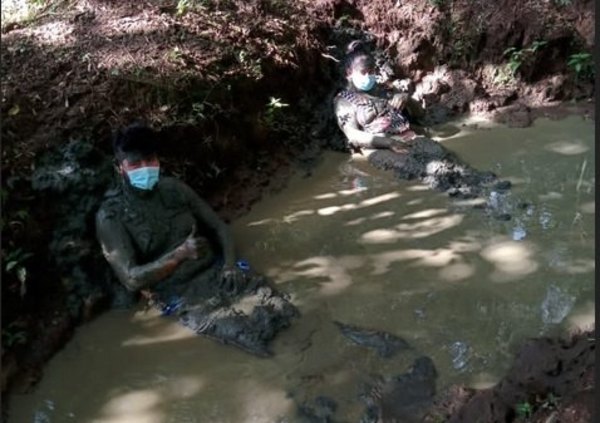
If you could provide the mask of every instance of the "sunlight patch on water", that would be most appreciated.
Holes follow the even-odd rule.
[[[326,194],[322,194],[314,196],[313,197],[313,198],[318,200],[331,199],[335,198],[339,195],[336,193],[324,193]]]
[[[564,263],[559,266],[557,266],[557,270],[562,273],[571,274],[580,274],[592,272],[595,270],[595,260],[591,259],[575,259],[567,263]]]
[[[447,212],[447,210],[445,209],[441,209],[437,208],[439,209],[429,209],[409,214],[402,217],[403,220],[414,219],[419,219],[426,218],[438,215]]]
[[[364,200],[359,203],[349,203],[339,206],[333,206],[321,208],[317,210],[317,213],[322,216],[329,216],[334,214],[340,211],[346,211],[360,209],[373,206],[381,203],[395,199],[401,196],[396,192],[391,192],[385,194]]]
[[[432,250],[416,249],[405,249],[385,252],[371,256],[373,264],[373,275],[380,275],[388,272],[391,265],[396,262],[400,262],[413,261],[412,265],[416,266],[441,267],[449,265],[452,261],[461,258],[455,252],[449,249],[436,249]]]
[[[475,266],[467,263],[455,263],[444,267],[440,270],[438,274],[440,278],[446,281],[453,282],[466,279],[474,275],[476,270]]]
[[[302,210],[290,214],[285,216],[284,215],[283,221],[286,223],[292,223],[296,221],[301,217],[305,216],[309,216],[315,214],[315,210]]]
[[[568,326],[570,331],[579,331],[588,330],[593,328],[595,324],[595,301],[586,301],[584,304],[578,307],[575,307],[570,316],[568,316],[567,321]]]
[[[122,346],[126,347],[137,346],[142,346],[175,341],[179,341],[185,339],[193,338],[197,336],[194,332],[186,328],[174,321],[170,324],[165,326],[161,326],[161,330],[157,333],[151,336],[143,335],[138,335],[130,338],[122,342]],[[159,316],[154,318],[158,320]]]
[[[285,390],[269,387],[255,380],[244,380],[239,382],[236,388],[236,395],[241,402],[244,411],[237,421],[241,423],[253,423],[267,421],[273,421],[274,416],[282,416],[291,411],[294,406],[294,401],[286,395]]]
[[[584,144],[583,141],[576,139],[572,140],[566,141],[560,141],[549,144],[544,147],[546,149],[560,154],[567,155],[576,155],[584,153],[588,151],[589,147]]]
[[[423,184],[416,184],[406,187],[407,192],[408,191],[416,192],[425,191],[429,191],[430,189],[429,187]]]
[[[401,239],[412,239],[428,237],[453,227],[458,226],[462,221],[465,215],[456,214],[434,218],[415,223],[404,223],[397,225],[393,228],[389,229],[376,229],[362,234],[360,238],[360,242],[369,244],[378,243],[394,243]]]
[[[491,279],[497,282],[505,282],[519,279],[536,271],[539,266],[537,262],[532,259],[533,251],[531,246],[522,242],[512,241],[497,241],[482,250],[480,254],[487,261],[495,265],[495,270],[491,277]]]
[[[497,384],[499,377],[491,374],[487,372],[481,372],[474,376],[472,382],[468,385],[472,388],[479,390],[487,389],[491,388]]]
[[[198,393],[207,386],[206,382],[197,377],[183,376],[185,377],[179,377],[169,381],[165,389],[169,396],[175,399],[182,399],[191,398],[198,394]]]
[[[580,210],[584,213],[589,214],[595,214],[595,202],[587,202],[580,206]]]
[[[365,264],[366,258],[359,256],[344,256],[340,257],[324,256],[318,256],[300,261],[286,268],[272,268],[266,273],[271,277],[278,280],[281,283],[302,278],[318,279],[320,284],[318,292],[320,296],[326,297],[336,295],[347,289],[354,282],[348,270],[360,268]]]
[[[351,220],[345,223],[345,226],[354,226],[359,225],[367,221],[371,221],[379,219],[382,219],[394,216],[396,213],[392,211],[383,211],[385,212],[376,213],[368,217],[360,217],[356,219]]]
[[[140,390],[120,395],[112,399],[103,407],[102,412],[103,416],[101,418],[92,420],[92,423],[159,423],[163,422],[165,417],[164,413],[157,409],[163,401],[159,393],[153,390],[145,389],[147,390]]]
[[[558,200],[562,200],[564,196],[562,193],[552,191],[545,194],[542,194],[538,195],[539,200],[544,201]]]
[[[256,221],[248,223],[248,225],[249,227],[254,226],[258,226],[265,225],[270,223],[275,222],[275,219],[269,218],[265,219],[263,219]]]

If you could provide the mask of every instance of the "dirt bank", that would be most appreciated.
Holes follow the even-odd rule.
[[[514,363],[504,378],[492,388],[477,391],[459,386],[453,386],[438,402],[426,421],[447,421],[451,423],[502,422],[520,422],[543,423],[550,422],[573,423],[593,422],[595,410],[595,373],[595,330],[573,334],[566,338],[540,338],[526,341],[518,352]]]
[[[594,46],[594,1],[525,0],[517,5],[509,2],[421,0],[405,3],[388,0],[331,0],[284,2],[264,0],[122,2],[114,0],[78,0],[68,2],[48,0],[38,16],[26,23],[2,23],[1,81],[3,226],[2,231],[2,389],[28,390],[40,376],[42,364],[69,339],[74,327],[109,306],[104,293],[71,287],[71,273],[47,253],[56,229],[70,204],[64,194],[40,194],[32,188],[32,176],[43,154],[72,140],[88,140],[97,151],[108,154],[112,129],[140,118],[161,130],[165,171],[184,179],[204,196],[227,221],[245,212],[266,191],[282,187],[293,168],[309,169],[323,147],[341,148],[341,136],[330,113],[330,101],[339,84],[338,64],[345,42],[362,34],[383,50],[399,78],[410,78],[414,97],[439,121],[468,111],[516,126],[527,126],[536,116],[574,111],[556,106],[573,99],[585,101],[594,91],[590,54]],[[89,225],[82,239],[89,247],[89,257],[97,257]],[[91,205],[80,214],[83,224],[88,221]],[[592,102],[586,111],[593,117]]]

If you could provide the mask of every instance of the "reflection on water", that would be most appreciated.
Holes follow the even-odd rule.
[[[274,359],[259,359],[194,335],[170,320],[144,310],[108,313],[80,329],[72,342],[51,361],[38,388],[31,394],[13,398],[12,422],[233,422],[292,421],[296,404],[323,394],[337,402],[339,419],[356,422],[364,407],[358,399],[360,385],[374,375],[401,374],[418,354],[430,355],[439,371],[438,388],[458,381],[477,387],[491,386],[509,366],[515,348],[524,338],[565,328],[588,326],[594,322],[594,197],[593,124],[576,117],[560,121],[541,120],[531,129],[499,128],[449,132],[445,144],[479,169],[491,169],[514,183],[510,193],[492,193],[488,199],[513,218],[503,221],[492,219],[468,202],[455,201],[412,183],[394,181],[389,173],[374,171],[365,162],[350,163],[344,154],[326,154],[311,178],[296,178],[284,192],[263,201],[233,226],[240,253],[258,271],[268,274],[299,305],[303,317],[276,340]],[[388,359],[344,339],[332,321],[392,332],[416,348]]]

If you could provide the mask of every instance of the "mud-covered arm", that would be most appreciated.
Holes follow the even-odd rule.
[[[117,217],[100,210],[96,217],[96,230],[98,239],[101,245],[103,254],[121,282],[131,291],[136,291],[142,288],[151,286],[171,275],[176,269],[187,257],[184,244],[168,252],[156,260],[145,264],[137,264],[136,259],[136,254],[129,235]]]
[[[356,114],[354,106],[349,102],[342,98],[336,98],[334,105],[334,109],[336,116],[338,125],[344,133],[351,144],[365,148],[386,149],[390,148],[394,140],[379,134],[372,134],[365,131],[361,130],[356,118]]]
[[[187,185],[181,182],[179,186],[183,190],[185,195],[188,200],[195,218],[205,223],[207,227],[214,231],[217,236],[221,246],[224,259],[225,267],[234,267],[236,260],[234,242],[229,226],[224,222],[219,217],[207,203],[199,197],[193,189]]]

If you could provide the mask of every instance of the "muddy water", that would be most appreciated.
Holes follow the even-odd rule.
[[[322,394],[338,402],[337,418],[357,422],[363,407],[358,397],[361,383],[371,381],[374,374],[401,374],[420,353],[431,357],[439,370],[438,389],[458,381],[480,388],[495,383],[509,365],[515,347],[525,338],[594,323],[594,122],[572,117],[559,121],[539,120],[528,129],[491,128],[484,123],[453,124],[439,129],[433,134],[477,168],[493,170],[514,183],[510,195],[491,194],[493,201],[514,215],[510,221],[493,220],[466,205],[452,202],[444,195],[426,190],[417,183],[395,182],[389,174],[372,170],[366,163],[333,153],[326,154],[310,177],[297,176],[285,191],[265,200],[233,225],[241,254],[258,271],[269,274],[281,289],[291,293],[303,317],[277,339],[273,359],[260,359],[193,335],[168,319],[145,310],[111,312],[80,328],[74,339],[47,366],[43,380],[32,394],[15,396],[11,403],[11,422],[245,422],[295,421],[295,404]],[[415,348],[388,359],[379,358],[373,351],[351,344],[337,332],[333,320],[388,331],[402,337]]]

